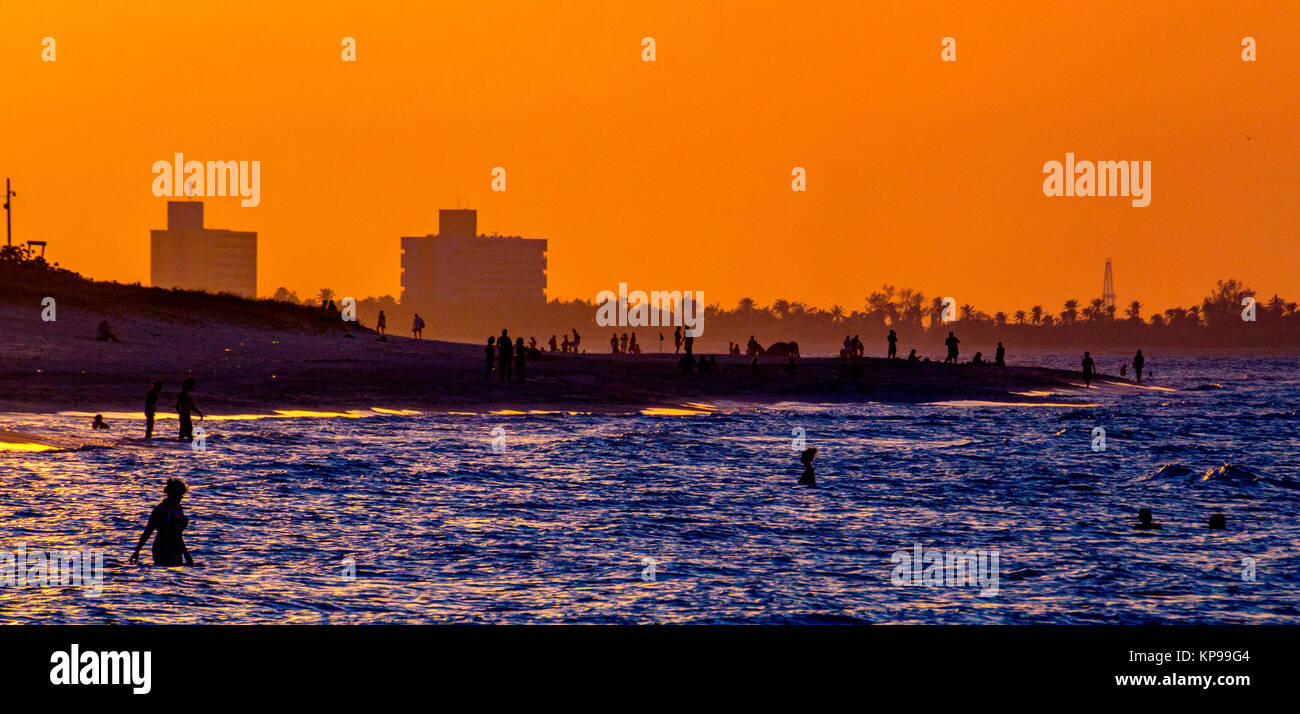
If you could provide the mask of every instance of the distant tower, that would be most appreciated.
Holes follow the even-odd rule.
[[[1116,296],[1114,292],[1112,268],[1111,258],[1106,258],[1105,269],[1103,284],[1103,292],[1102,296],[1104,308],[1113,309],[1116,307]]]

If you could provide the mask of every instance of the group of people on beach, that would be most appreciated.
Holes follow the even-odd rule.
[[[571,331],[573,336],[571,340],[567,332],[564,334],[563,341],[557,345],[557,337],[554,333],[550,338],[548,342],[549,351],[553,353],[557,352],[578,354],[581,337],[575,328]]]
[[[489,336],[485,349],[486,361],[486,379],[491,379],[494,368],[499,372],[502,381],[515,380],[521,382],[526,381],[526,365],[529,359],[542,355],[536,346],[536,338],[531,338],[529,344],[525,345],[523,338],[519,337],[512,343],[507,329],[502,329],[500,337]]]
[[[177,398],[176,406],[179,422],[179,440],[188,441],[193,439],[192,415],[196,414],[203,420],[204,415],[194,402],[193,393],[195,378],[186,378],[182,383],[181,391]],[[144,408],[146,439],[152,439],[155,425],[157,404],[164,383],[160,381],[153,381],[145,397],[145,408]],[[95,414],[90,427],[95,430],[106,430],[110,429],[102,414]]]
[[[616,331],[610,336],[611,354],[641,354],[641,349],[637,341],[636,333],[632,332],[629,340],[629,333],[623,333],[621,339]]]
[[[863,356],[863,345],[857,334],[851,337],[846,334],[840,354],[844,364],[841,368],[841,376],[861,376],[861,368],[856,361]],[[998,342],[994,359],[991,363],[984,359],[982,352],[976,352],[969,364],[980,366],[989,364],[1000,367],[1006,365],[1006,350],[1002,342]],[[946,354],[944,364],[959,364],[959,346],[961,341],[951,330],[945,340]],[[1090,388],[1092,379],[1099,374],[1094,360],[1088,351],[1085,351],[1081,364],[1085,386]],[[1140,348],[1132,359],[1135,380],[1140,383],[1147,362]],[[897,359],[897,348],[898,336],[892,328],[887,335],[887,359]],[[913,362],[922,361],[915,349],[911,349],[906,361]],[[751,336],[749,352],[756,355],[756,344]],[[1126,376],[1128,364],[1123,364],[1120,370],[1121,376]]]
[[[1093,377],[1098,375],[1095,361],[1091,356],[1089,351],[1085,351],[1081,364],[1084,379],[1085,387],[1090,387],[1091,383]],[[1136,381],[1140,384],[1145,364],[1145,358],[1139,348],[1132,361]],[[1125,375],[1127,365],[1121,365],[1121,376]]]

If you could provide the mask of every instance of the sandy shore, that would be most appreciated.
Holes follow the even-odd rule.
[[[198,405],[210,413],[266,413],[274,409],[348,410],[374,408],[466,411],[554,409],[613,412],[696,403],[734,403],[980,400],[1026,402],[1085,401],[1077,373],[1035,368],[954,366],[867,358],[861,379],[839,379],[839,359],[803,359],[794,378],[785,375],[775,359],[754,376],[745,357],[719,357],[720,373],[680,374],[671,355],[549,355],[529,363],[527,383],[485,380],[483,346],[394,337],[383,343],[367,332],[321,334],[302,329],[279,329],[182,315],[163,318],[136,313],[105,315],[77,308],[60,308],[55,322],[42,322],[38,306],[2,303],[0,317],[8,333],[0,348],[0,412],[140,411],[151,379],[167,383],[159,406],[169,412],[183,377],[195,377]],[[108,319],[120,343],[100,342],[92,339],[100,319]]]

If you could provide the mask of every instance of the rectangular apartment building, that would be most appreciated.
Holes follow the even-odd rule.
[[[257,297],[257,233],[203,228],[203,203],[199,201],[168,201],[168,229],[151,231],[151,284],[156,287],[201,290],[213,293],[230,293],[251,298]]]
[[[489,313],[503,309],[530,309],[545,306],[547,240],[505,236],[476,235],[476,210],[444,210],[439,211],[439,233],[434,235],[401,238],[401,304],[418,312],[430,323],[464,322],[477,311]]]

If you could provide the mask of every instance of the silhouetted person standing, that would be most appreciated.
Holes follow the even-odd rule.
[[[1002,343],[998,342],[995,354],[994,366],[1005,366],[1005,350]]]
[[[1226,529],[1226,517],[1221,513],[1215,513],[1210,517],[1208,526],[1210,530],[1221,530]]]
[[[675,354],[680,352],[683,340],[682,339],[682,331],[680,325],[675,328],[674,334]]]
[[[954,332],[950,331],[948,338],[944,341],[947,348],[947,356],[944,363],[957,363],[958,357],[958,347],[960,340],[956,338]]]
[[[386,336],[386,317],[384,311],[380,310],[378,314],[376,331],[382,336]]]
[[[183,563],[192,566],[194,562],[183,539],[182,532],[189,522],[181,506],[180,502],[187,490],[186,484],[179,479],[172,478],[167,480],[164,490],[166,498],[152,511],[145,529],[128,563],[136,563],[141,549],[156,529],[157,533],[152,549],[154,564],[161,566],[179,566]]]
[[[554,333],[550,338],[548,342],[548,347],[550,352],[554,353],[558,351],[557,344],[557,337]],[[565,339],[567,343],[567,334]]]
[[[887,356],[889,359],[893,359],[897,357],[897,344],[898,338],[895,330],[891,329],[888,334],[887,338],[888,344],[888,351]]]
[[[486,357],[486,378],[490,380],[493,369],[494,360],[496,351],[496,345],[495,347],[496,338],[490,335],[487,340],[485,353]]]
[[[155,422],[156,406],[163,384],[161,381],[153,381],[149,391],[146,396],[145,410],[144,411],[146,419],[146,438],[151,440]]]
[[[510,381],[511,377],[513,360],[513,351],[511,341],[507,330],[503,329],[501,335],[497,341],[497,345],[499,353],[499,365],[502,381]]]
[[[184,440],[193,440],[193,429],[191,421],[191,414],[196,413],[203,419],[203,413],[198,409],[193,400],[192,392],[196,381],[192,378],[187,378],[182,383],[182,389],[178,397],[176,405],[179,418],[179,439]]]
[[[613,333],[610,340],[611,350],[611,354],[619,354],[619,349],[618,338],[617,333]]]
[[[1152,511],[1148,508],[1142,508],[1139,512],[1139,524],[1133,527],[1136,530],[1161,530],[1162,526],[1158,523],[1153,522],[1152,517]]]
[[[425,324],[422,318],[416,313],[413,319],[412,327],[413,335],[416,339],[422,338],[422,330]]]
[[[1082,361],[1083,376],[1085,381],[1085,386],[1089,387],[1092,378],[1095,372],[1095,362],[1090,356],[1089,352],[1086,351]]]
[[[525,382],[525,369],[527,348],[526,350],[522,337],[519,337],[515,346],[515,354],[517,378],[520,382]]]
[[[1141,350],[1139,349],[1133,359],[1133,364],[1136,380],[1137,382],[1141,382],[1142,373],[1145,362],[1145,360]]]
[[[573,329],[572,351],[576,354],[579,352],[579,346],[581,338],[579,334],[576,329]]]
[[[694,337],[692,334],[693,330],[689,328],[684,332],[683,343],[685,356],[691,356],[693,353],[693,347]]]

